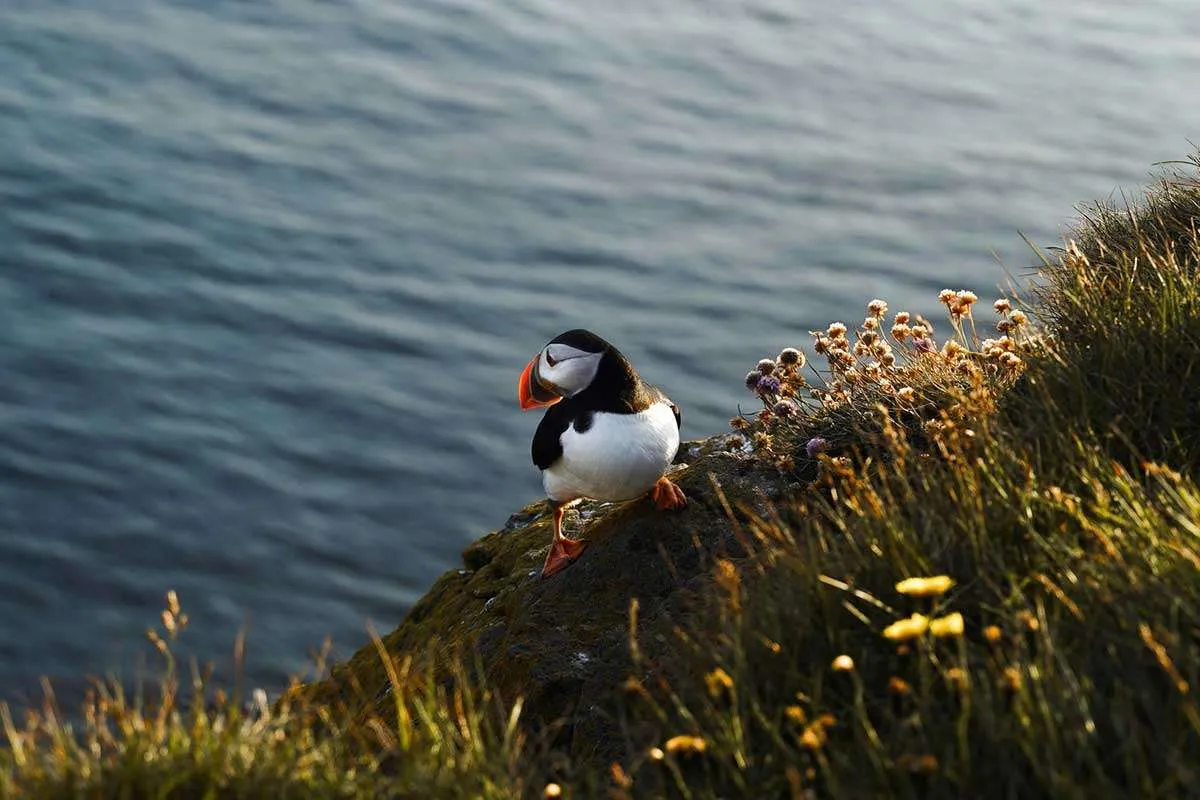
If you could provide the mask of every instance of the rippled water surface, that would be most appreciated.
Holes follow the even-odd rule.
[[[580,4],[537,0],[4,0],[0,23],[0,697],[29,693],[42,673],[72,685],[84,674],[130,664],[167,588],[177,588],[194,622],[189,638],[200,656],[226,662],[239,627],[250,625],[249,679],[276,687],[329,633],[343,654],[364,641],[367,619],[388,630],[465,545],[541,492],[527,449],[537,419],[516,410],[515,375],[538,347],[562,329],[585,325],[610,338],[685,408],[685,435],[718,432],[744,396],[740,380],[748,365],[835,318],[854,319],[872,295],[929,314],[943,285],[989,291],[1033,261],[1017,232],[1053,245],[1079,202],[1139,186],[1154,161],[1183,157],[1200,134],[1200,14],[1187,0],[914,4],[648,0]]]

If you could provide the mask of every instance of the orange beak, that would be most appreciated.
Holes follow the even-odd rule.
[[[518,396],[522,410],[530,410],[534,408],[552,405],[562,399],[560,395],[554,392],[543,383],[538,374],[539,355],[530,360],[522,372],[518,384]]]

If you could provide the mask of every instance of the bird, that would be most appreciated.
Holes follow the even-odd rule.
[[[543,485],[553,513],[554,538],[541,574],[544,579],[557,573],[579,558],[587,543],[566,538],[561,531],[565,508],[583,498],[607,501],[628,501],[650,494],[658,510],[678,509],[686,505],[687,497],[665,474],[680,445],[681,409],[659,389],[644,382],[624,355],[606,340],[588,330],[576,329],[559,334],[525,365],[518,382],[518,399],[522,410],[547,409],[532,439],[531,454],[534,465],[542,472]]]

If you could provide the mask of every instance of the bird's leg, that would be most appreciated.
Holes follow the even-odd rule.
[[[562,533],[561,526],[567,504],[551,500],[554,517],[554,537],[552,545],[544,563],[541,577],[548,577],[562,570],[578,558],[586,547],[587,543],[566,538]]]
[[[678,509],[686,505],[687,500],[682,490],[664,475],[656,483],[651,491],[651,496],[658,510]]]

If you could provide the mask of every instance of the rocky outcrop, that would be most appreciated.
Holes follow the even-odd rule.
[[[443,664],[463,656],[481,668],[489,688],[508,701],[524,698],[523,721],[534,730],[554,722],[554,743],[580,757],[601,756],[606,742],[614,742],[608,701],[629,674],[629,608],[634,597],[639,603],[639,647],[650,663],[670,658],[673,627],[695,613],[712,586],[712,564],[717,557],[738,557],[744,553],[734,521],[738,515],[760,510],[788,489],[787,479],[746,452],[735,437],[720,436],[684,444],[671,475],[688,496],[689,504],[679,511],[658,512],[648,498],[623,504],[584,503],[568,514],[565,529],[571,537],[586,539],[590,545],[579,560],[557,575],[542,580],[539,572],[553,534],[546,502],[532,503],[511,517],[502,529],[486,535],[463,551],[463,568],[443,574],[394,631],[381,639],[384,647],[396,660],[433,658]],[[308,688],[319,703],[342,702],[360,716],[391,707],[389,682],[375,646],[368,646],[334,669],[327,680]]]

